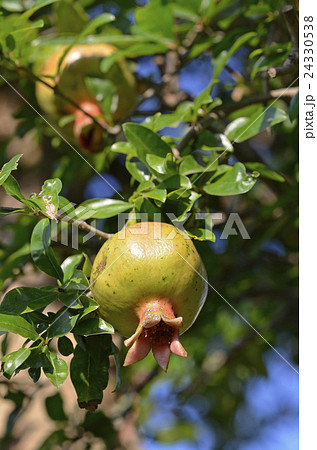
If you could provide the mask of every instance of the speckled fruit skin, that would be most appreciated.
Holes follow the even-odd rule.
[[[92,270],[91,279],[93,296],[100,306],[99,310],[102,317],[111,323],[120,334],[127,337],[134,333],[139,323],[141,307],[146,303],[155,300],[165,300],[171,304],[176,317],[183,316],[183,324],[180,330],[180,334],[184,333],[194,322],[206,298],[207,292],[206,272],[200,257],[193,243],[183,232],[168,224],[147,222],[134,224],[119,232],[103,245],[95,259]]]

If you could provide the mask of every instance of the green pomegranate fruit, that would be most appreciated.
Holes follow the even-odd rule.
[[[183,333],[192,325],[204,303],[207,293],[207,285],[205,268],[194,245],[185,233],[166,223],[143,222],[134,224],[120,231],[104,244],[95,258],[91,274],[92,294],[98,303],[101,316],[112,324],[117,332],[126,337],[125,345],[130,346],[124,364],[126,366],[143,359],[151,349],[156,360],[163,369],[167,370],[171,352],[184,358],[188,355],[180,342],[179,335]]]
[[[65,51],[66,46],[57,46],[47,59],[44,64],[40,64],[34,68],[36,74],[52,86],[57,85],[58,91],[66,96],[91,115],[97,118],[102,125],[106,125],[106,121],[99,117],[104,115],[95,95],[91,92],[87,83],[87,78],[92,78],[104,80],[108,80],[115,89],[115,93],[112,98],[111,111],[111,125],[117,121],[127,116],[134,105],[137,93],[135,80],[126,63],[123,59],[117,60],[105,74],[100,71],[100,64],[103,59],[108,57],[116,51],[116,47],[106,44],[83,44],[73,46],[64,58],[58,74],[59,62]],[[55,95],[54,91],[39,81],[36,85],[36,94],[40,107],[54,120],[58,120],[64,116],[73,114],[75,118],[74,122],[65,126],[67,137],[72,140],[82,148],[90,152],[96,152],[101,150],[103,146],[103,129],[96,124],[92,119],[60,95]]]

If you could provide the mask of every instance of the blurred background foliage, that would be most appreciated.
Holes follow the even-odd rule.
[[[0,379],[1,449],[248,449],[298,449],[297,420],[297,355],[298,189],[298,125],[296,1],[288,7],[283,0],[187,0],[116,1],[72,0],[1,0],[0,5],[0,83],[0,156],[1,176],[0,283],[4,294],[23,285],[25,289],[5,298],[16,305],[13,311],[2,301],[0,315],[16,319],[1,334],[2,375]],[[210,220],[207,231],[190,217],[185,225],[205,263],[211,288],[201,315],[182,340],[189,358],[172,357],[167,375],[157,368],[152,355],[136,365],[120,370],[124,350],[120,336],[109,337],[111,326],[89,337],[77,327],[98,307],[87,297],[48,335],[44,333],[38,350],[26,353],[25,338],[39,342],[32,333],[40,333],[88,286],[89,266],[102,243],[96,236],[85,243],[83,231],[78,231],[79,249],[60,242],[64,223],[59,223],[53,243],[46,237],[50,217],[44,195],[53,195],[52,208],[68,208],[69,202],[95,208],[96,227],[109,234],[118,231],[117,215],[122,211],[147,212],[153,221],[155,213],[173,213],[181,222],[187,212],[222,213],[222,219]],[[47,103],[64,97],[56,78],[43,77],[43,64],[58,46],[88,45],[94,51],[99,43],[115,46],[111,55],[100,60],[100,73],[88,73],[90,90],[101,108],[99,120],[103,133],[102,148],[96,153],[79,147],[68,126],[74,119],[73,112],[57,110],[50,114],[39,100],[36,89],[42,78],[53,87]],[[83,403],[98,398],[99,408],[94,412],[79,410],[76,395],[67,373],[76,341],[76,363],[85,365],[91,356],[91,348],[98,345],[98,358],[94,359],[97,391]],[[127,73],[133,74],[134,101],[116,119],[113,112],[121,94],[112,72],[124,57]],[[229,214],[238,213],[250,239],[243,239],[236,221],[227,229]],[[53,255],[50,261],[33,256],[45,240]],[[23,317],[32,329],[25,335],[15,331]],[[77,366],[71,375],[80,402],[81,391],[80,380],[76,380]],[[29,302],[44,292],[47,298],[32,309]],[[56,301],[57,285],[65,290]],[[274,67],[276,78],[267,72]],[[51,277],[53,269],[59,282]]]

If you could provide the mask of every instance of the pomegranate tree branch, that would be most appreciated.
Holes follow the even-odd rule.
[[[87,232],[92,233],[102,239],[106,240],[110,239],[113,235],[113,234],[106,233],[90,225],[86,222],[82,220],[76,219],[74,219],[62,214],[58,214],[56,218],[56,220],[65,222],[69,224],[73,225],[82,230]]]

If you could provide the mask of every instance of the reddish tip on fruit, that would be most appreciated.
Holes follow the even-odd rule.
[[[74,132],[74,136],[78,139],[80,146],[85,149],[92,152],[100,151],[102,147],[103,137],[103,131],[101,127],[93,121],[93,119],[86,114],[80,109],[76,109],[75,114],[76,118],[75,119],[73,128]],[[89,101],[85,101],[80,104],[81,108],[93,117],[97,117],[103,114],[102,112],[97,104]],[[101,119],[97,119],[101,125],[106,125],[105,121]]]
[[[175,317],[171,304],[168,300],[161,299],[145,302],[139,309],[138,314],[140,321],[135,333],[131,337],[124,341],[126,346],[132,345],[126,356],[124,367],[142,359],[148,354],[151,349],[158,364],[166,371],[168,367],[171,352],[179,356],[186,357],[187,353],[183,347],[179,340],[179,329],[183,326],[183,321],[182,317]]]

